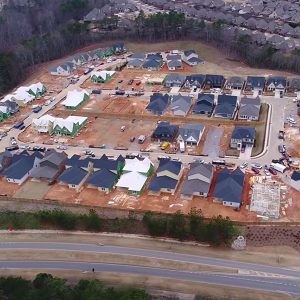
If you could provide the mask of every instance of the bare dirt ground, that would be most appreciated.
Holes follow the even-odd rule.
[[[136,52],[164,51],[166,51],[173,49],[179,49],[183,50],[192,49],[196,50],[199,56],[205,60],[204,64],[201,64],[194,68],[193,69],[192,73],[215,74],[222,74],[227,76],[238,75],[244,76],[249,75],[283,75],[290,76],[294,74],[282,71],[277,71],[266,69],[262,69],[252,68],[243,63],[238,61],[228,60],[230,58],[230,54],[208,45],[200,42],[194,41],[174,41],[176,42],[153,43],[126,43],[129,51]]]
[[[1,195],[13,196],[20,187],[19,185],[12,183],[7,182],[5,178],[0,178],[0,191]]]

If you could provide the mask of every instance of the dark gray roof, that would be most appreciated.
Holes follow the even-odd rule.
[[[175,60],[169,60],[167,63],[168,67],[171,68],[180,68],[182,66],[182,62],[181,60],[177,60],[173,59]]]
[[[214,95],[212,94],[198,94],[198,100],[197,98],[196,103],[194,106],[192,110],[195,113],[206,112],[210,113],[212,110],[214,102]]]
[[[172,173],[177,175],[179,174],[181,170],[182,164],[180,161],[175,161],[168,159],[161,159],[159,163],[159,165],[157,170],[157,174],[160,172],[168,170],[166,171],[168,171]]]
[[[138,59],[132,59],[134,60],[130,60],[127,65],[129,67],[134,67],[138,68],[142,66],[144,62],[142,61],[144,60]]]
[[[255,139],[256,131],[255,132],[255,127],[245,126],[236,126],[233,131],[232,134],[231,138],[234,139],[239,139],[237,140],[244,139]]]
[[[181,194],[190,196],[194,194],[195,193],[201,193],[206,194],[208,193],[210,188],[213,171],[213,167],[212,164],[205,164],[197,162],[190,164],[190,169],[181,188]],[[200,178],[203,176],[203,180],[194,178],[193,179],[193,175],[197,175],[198,173]]]
[[[180,94],[172,97],[172,101],[170,105],[170,109],[174,111],[179,110],[180,110],[186,113],[188,112],[191,106],[192,101],[191,97],[187,96],[183,96]]]
[[[179,134],[185,142],[186,142],[188,138],[193,137],[198,143],[199,139],[200,133],[204,131],[205,126],[201,124],[183,124],[185,125],[181,128],[179,128]]]
[[[290,89],[300,90],[300,77],[293,77],[295,78],[290,78],[288,82],[288,84]]]
[[[11,164],[3,173],[3,174],[6,178],[10,178],[18,180],[18,179],[22,179],[33,167],[34,166],[35,156],[31,155],[19,155],[18,160]]]
[[[104,153],[100,159],[95,159],[91,160],[93,161],[94,168],[101,169],[105,169],[113,171],[117,171],[119,164],[120,163],[124,163],[125,161],[125,159],[120,155],[116,160],[108,158]]]
[[[167,60],[181,60],[181,56],[178,54],[169,54],[166,56]]]
[[[118,175],[106,169],[102,169],[100,170],[95,172],[91,175],[88,178],[86,182],[87,184],[102,188],[112,188],[113,184],[114,184],[118,177]]]
[[[286,77],[278,76],[270,76],[267,80],[267,85],[270,85],[272,83],[276,86],[281,85],[286,86]]]
[[[154,113],[162,114],[166,109],[169,103],[169,95],[167,94],[164,95],[159,93],[154,93],[150,98],[150,102],[147,106],[146,109]]]
[[[173,125],[168,122],[160,122],[154,131],[152,135],[152,138],[158,139],[162,139],[166,141],[172,141],[175,137],[178,131],[179,127],[178,125]]]
[[[228,78],[227,81],[226,85],[230,85],[230,86],[242,88],[244,84],[245,79],[241,77],[235,76]]]
[[[147,59],[150,59],[155,60],[161,62],[162,60],[162,55],[159,53],[149,53],[151,54],[147,54]]]
[[[238,168],[232,172],[231,172],[226,168],[224,168],[218,175],[216,184],[213,196],[218,199],[222,199],[222,201],[237,203],[241,203],[242,192],[243,190],[244,178],[245,176],[243,172]]]
[[[188,57],[189,55],[197,53],[194,51],[196,50],[194,50],[190,49],[192,50],[186,50],[184,51],[184,55]]]
[[[186,77],[186,82],[190,82],[188,83],[192,85],[195,81],[197,84],[197,86],[202,87],[202,85],[205,79],[205,75],[201,74],[192,74],[194,75],[190,75]]]
[[[291,177],[292,180],[296,181],[300,181],[300,172],[296,171],[294,171]]]
[[[106,16],[99,8],[95,8],[89,12],[84,18],[84,21],[89,21],[87,22],[95,21],[99,21],[105,18]]]
[[[143,68],[159,68],[161,63],[159,60],[151,59],[147,59],[143,64]]]
[[[261,100],[259,97],[253,98],[243,97],[241,100],[240,104],[239,115],[246,116],[259,117],[261,104]]]
[[[206,85],[208,84],[214,88],[221,88],[223,86],[224,80],[224,76],[220,75],[215,75],[207,74],[205,79],[205,83]]]
[[[146,55],[145,53],[132,53],[134,54],[130,55],[130,59],[143,59],[147,56]]]
[[[218,98],[218,102],[215,111],[215,115],[222,115],[224,116],[229,115],[233,116],[237,103],[237,97],[235,96],[223,95],[219,95]]]
[[[247,81],[246,83],[247,87],[252,89],[255,88],[262,88],[263,90],[265,83],[265,77],[249,76],[247,77]]]
[[[58,177],[58,181],[61,182],[68,184],[74,185],[78,185],[84,178],[88,173],[88,172],[79,167],[72,167],[67,169]]]
[[[198,57],[190,57],[192,58],[188,59],[189,62],[194,63],[202,63],[204,60]]]
[[[181,82],[179,83],[183,84],[186,78],[186,75],[173,73],[171,74],[166,75],[165,80],[164,78],[165,82]]]

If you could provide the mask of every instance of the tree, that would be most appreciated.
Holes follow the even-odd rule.
[[[204,223],[204,219],[201,210],[198,210],[194,208],[192,208],[188,216],[189,220],[189,230],[192,236],[197,240],[202,241],[206,239],[206,227]]]
[[[88,216],[87,214],[81,215],[82,222],[85,229],[90,231],[91,230],[98,231],[101,229],[102,225],[102,221],[99,217],[95,210],[91,209],[90,208]]]
[[[179,211],[176,212],[176,213],[170,216],[170,219],[168,227],[171,236],[180,240],[182,240],[187,237],[188,233],[187,229],[185,216]]]
[[[167,226],[168,222],[167,221],[167,217],[163,215],[156,215],[151,212],[146,212],[143,218],[143,221],[146,225],[150,234],[154,236],[163,236],[167,234]]]

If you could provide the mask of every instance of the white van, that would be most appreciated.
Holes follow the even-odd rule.
[[[271,167],[277,171],[281,173],[284,173],[285,172],[287,168],[283,165],[279,163],[271,163],[270,166]]]

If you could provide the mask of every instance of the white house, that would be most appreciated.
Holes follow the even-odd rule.
[[[85,90],[71,90],[73,91],[68,91],[67,96],[65,100],[60,103],[66,107],[64,108],[75,110],[86,101],[89,99],[90,95],[90,93]]]

